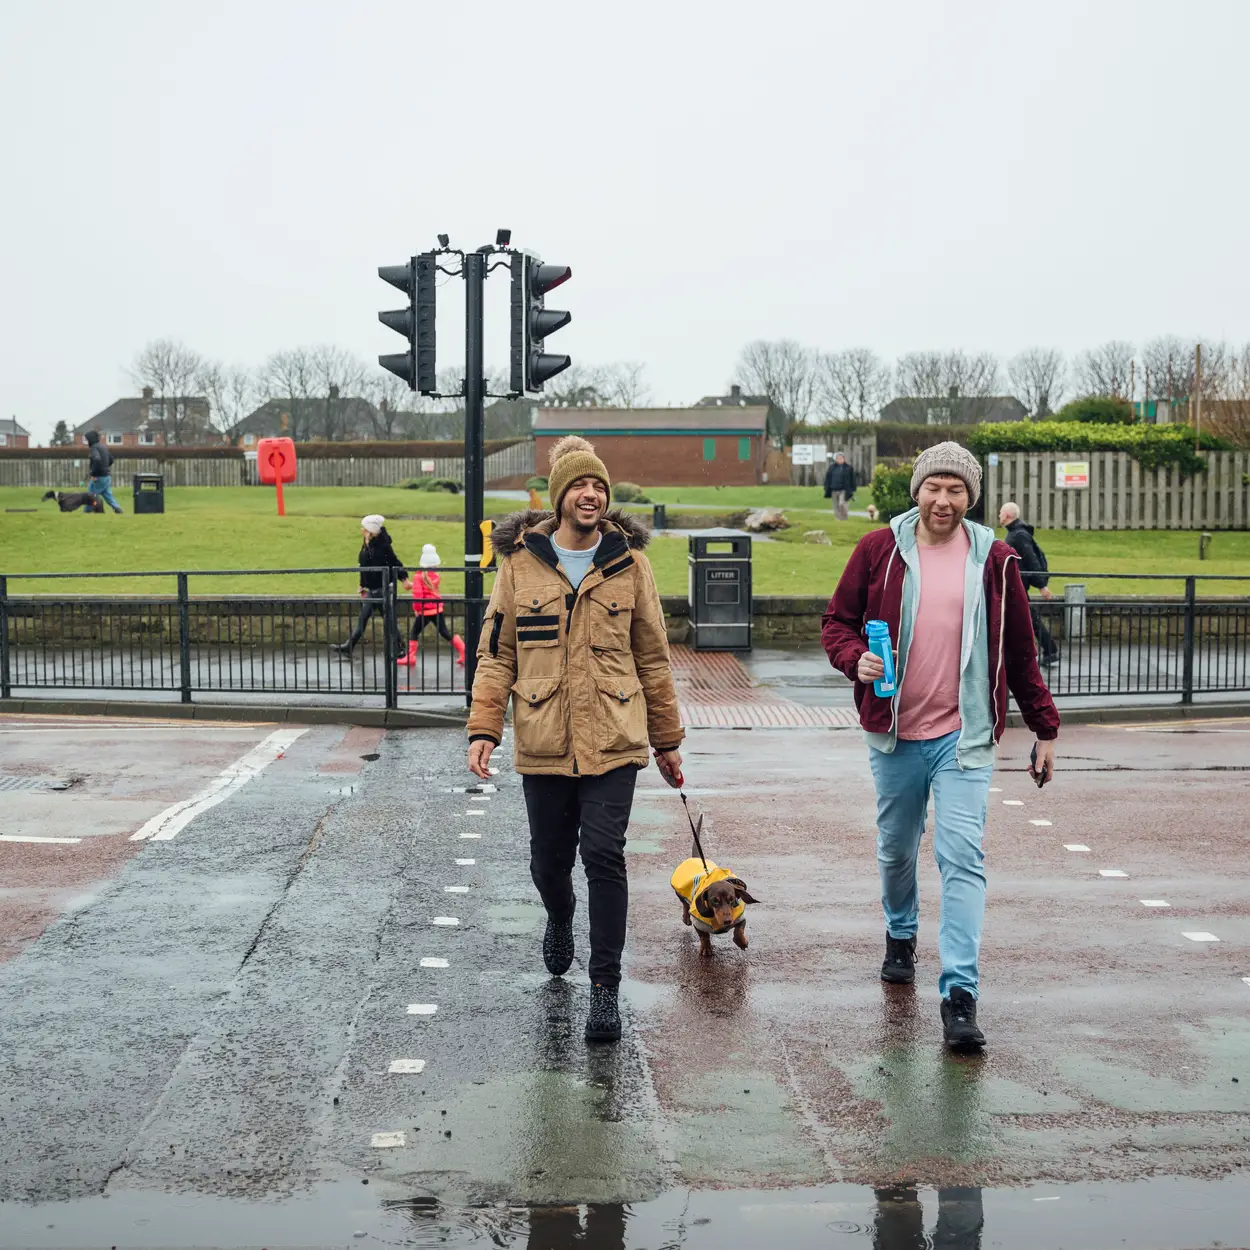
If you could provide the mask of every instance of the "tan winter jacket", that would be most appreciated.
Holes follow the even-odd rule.
[[[558,523],[553,512],[517,512],[497,526],[491,539],[501,562],[483,628],[468,728],[470,740],[485,738],[500,743],[508,699],[513,698],[516,770],[528,774],[598,775],[627,764],[647,765],[650,747],[673,750],[683,739],[662,610],[651,567],[642,551],[651,535],[644,525],[631,516],[613,510],[601,524],[602,537],[591,568],[575,593],[558,561],[551,539]]]

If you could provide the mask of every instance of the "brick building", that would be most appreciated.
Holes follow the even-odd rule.
[[[549,463],[548,455],[553,443],[566,434],[580,434],[591,440],[616,481],[628,481],[643,486],[694,485],[758,485],[765,467],[768,408],[760,405],[728,408],[706,407],[657,409],[589,408],[538,408],[535,418],[536,472],[546,474]]]
[[[140,397],[124,397],[117,400],[88,421],[76,427],[72,433],[74,444],[85,444],[87,433],[96,429],[106,446],[147,447],[178,443],[192,447],[222,442],[220,436],[211,429],[208,399],[201,397],[156,397],[152,387],[145,386]]]
[[[19,424],[14,417],[9,419],[0,419],[0,447],[15,449],[25,449],[29,447],[29,431]]]

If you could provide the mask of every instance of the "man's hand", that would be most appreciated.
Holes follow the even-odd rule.
[[[470,743],[467,760],[469,770],[476,776],[483,780],[490,780],[489,761],[496,745],[491,741],[486,739],[480,739]]]
[[[1053,779],[1055,767],[1055,752],[1056,744],[1055,740],[1043,741],[1039,739],[1036,743],[1036,765],[1030,764],[1029,775],[1035,779],[1042,778],[1044,782]]]
[[[1045,600],[1050,601],[1055,598],[1054,593],[1047,587],[1040,588],[1040,596]]]
[[[675,749],[667,751],[655,751],[657,766],[667,783],[675,788],[679,786],[682,776],[680,751]]]
[[[858,661],[857,674],[860,682],[866,685],[870,684],[884,676],[884,664],[882,658],[870,650],[864,652]]]

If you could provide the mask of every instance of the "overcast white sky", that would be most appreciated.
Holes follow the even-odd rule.
[[[44,442],[58,417],[74,426],[132,388],[124,368],[146,340],[167,335],[226,362],[257,363],[279,348],[330,341],[371,358],[400,344],[375,318],[396,301],[375,270],[432,244],[439,230],[472,247],[510,225],[514,242],[575,269],[558,302],[575,316],[557,342],[579,362],[644,361],[656,401],[686,403],[729,382],[740,346],[753,338],[790,336],[825,349],[869,344],[890,358],[908,349],[960,347],[1008,354],[1036,342],[1072,350],[1115,336],[1139,341],[1166,332],[1250,341],[1250,218],[1245,47],[1250,46],[1250,5],[1241,0],[1036,3],[641,0],[625,5],[442,0],[157,2],[9,0],[0,38],[0,402]],[[444,334],[439,365],[452,364],[460,347]]]

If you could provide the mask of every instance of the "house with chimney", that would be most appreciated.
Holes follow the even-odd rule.
[[[25,449],[29,447],[30,436],[28,431],[17,422],[16,417],[6,419],[0,419],[0,448],[11,449]]]
[[[111,447],[157,447],[169,445],[202,446],[222,442],[221,438],[211,427],[209,401],[203,396],[157,397],[151,387],[144,387],[139,397],[121,397],[88,421],[76,426],[72,433],[74,444],[85,444],[87,432],[98,430],[102,442]]]

